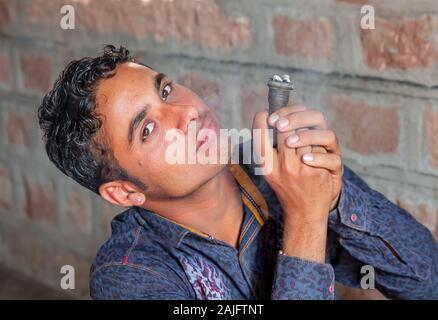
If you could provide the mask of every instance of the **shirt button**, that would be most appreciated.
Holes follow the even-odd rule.
[[[329,292],[332,293],[334,292],[334,287],[332,284],[329,288]]]
[[[357,215],[356,214],[352,214],[350,218],[352,222],[355,222],[357,219]]]

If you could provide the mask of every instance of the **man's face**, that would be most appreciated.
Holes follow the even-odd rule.
[[[103,117],[103,127],[100,133],[108,142],[120,166],[125,169],[130,176],[138,179],[147,186],[146,194],[146,205],[148,199],[161,200],[178,197],[183,197],[190,194],[215,176],[224,168],[223,164],[171,164],[166,159],[166,150],[174,141],[166,141],[166,132],[172,129],[178,129],[182,133],[187,146],[189,121],[195,122],[197,131],[203,126],[210,124],[210,128],[218,132],[219,124],[213,113],[197,95],[190,90],[180,85],[171,82],[166,76],[144,66],[130,62],[118,66],[114,76],[103,81],[99,84],[96,95],[97,105],[97,112]],[[196,152],[200,151],[197,143]]]

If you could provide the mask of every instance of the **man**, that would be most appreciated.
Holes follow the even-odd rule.
[[[130,58],[128,50],[107,45],[101,56],[73,61],[68,65],[45,98],[39,110],[39,121],[44,134],[48,156],[62,172],[111,203],[129,208],[112,221],[112,236],[101,248],[91,268],[90,281],[91,297],[95,299],[334,299],[334,280],[353,287],[360,287],[362,266],[368,265],[374,268],[376,288],[391,298],[409,299],[438,298],[438,247],[431,234],[409,214],[372,189],[348,168],[342,165],[340,149],[335,134],[329,128],[321,112],[299,106],[286,107],[270,116],[265,111],[255,114],[253,128],[261,131],[262,135],[254,135],[255,154],[260,157],[272,151],[272,159],[266,161],[266,175],[254,175],[254,166],[242,164],[169,164],[165,156],[171,142],[164,138],[169,130],[179,130],[187,141],[190,124],[195,123],[197,131],[206,127],[218,133],[219,127],[211,111],[198,96],[188,89],[172,82],[164,75]],[[272,148],[267,130],[270,125],[277,128],[277,149]],[[205,141],[199,140],[196,147],[197,153]],[[219,147],[208,152],[221,151]]]

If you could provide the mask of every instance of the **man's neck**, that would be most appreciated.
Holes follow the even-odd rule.
[[[181,199],[177,199],[166,201],[166,207],[162,210],[158,209],[153,211],[173,221],[186,226],[210,235],[217,239],[225,242],[234,247],[238,247],[238,240],[243,219],[243,206],[239,186],[232,174],[229,167],[225,167],[221,172],[189,196]]]

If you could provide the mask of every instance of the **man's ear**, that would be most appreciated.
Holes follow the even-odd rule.
[[[135,206],[141,206],[145,201],[145,194],[141,192],[134,186],[130,183],[125,181],[113,181],[102,184],[99,188],[99,192],[101,196],[106,200],[113,204],[120,206],[126,207]]]

